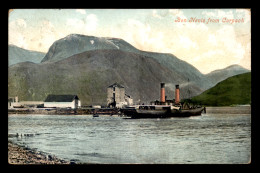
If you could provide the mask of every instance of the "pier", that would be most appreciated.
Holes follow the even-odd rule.
[[[12,109],[8,109],[8,114],[38,114],[57,115],[88,115],[88,114],[92,115],[96,114],[101,115],[118,115],[119,113],[119,109],[115,108],[78,108],[74,109],[70,108],[14,108]]]

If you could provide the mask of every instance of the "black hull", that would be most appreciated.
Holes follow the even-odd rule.
[[[156,111],[140,111],[133,108],[127,109],[122,109],[121,112],[126,116],[128,116],[132,118],[162,118],[179,117],[185,117],[196,116],[200,116],[203,111],[205,111],[205,109],[203,106],[202,108],[198,108],[185,110],[174,110]]]

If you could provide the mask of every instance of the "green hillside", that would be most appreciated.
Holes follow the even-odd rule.
[[[192,98],[193,102],[208,106],[227,106],[241,104],[239,105],[246,104],[250,104],[251,102],[251,72],[250,72],[238,75],[228,78],[225,80],[219,83],[213,87],[207,90],[201,94]]]

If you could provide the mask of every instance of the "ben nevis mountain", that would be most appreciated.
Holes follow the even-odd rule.
[[[128,43],[121,39],[113,38],[108,38],[89,36],[82,35],[76,34],[71,34],[64,38],[56,41],[53,44],[50,48],[46,55],[42,60],[41,62],[52,62],[67,58],[73,55],[87,51],[92,50],[103,49],[116,50],[120,50],[130,52],[138,52],[138,49],[137,49]]]
[[[231,76],[247,72],[248,70],[236,65],[204,75],[195,67],[171,54],[151,52],[139,50],[134,47],[125,41],[117,38],[99,37],[72,34],[54,42],[40,62],[29,61],[17,63],[9,66],[8,83],[8,96],[18,96],[20,100],[44,100],[50,94],[77,94],[83,105],[99,104],[106,105],[106,90],[108,86],[116,82],[124,86],[126,90],[126,94],[131,96],[136,104],[143,103],[149,103],[150,101],[159,100],[160,92],[160,82],[166,83],[166,93],[167,99],[174,99],[175,84],[180,84],[180,99],[195,96],[212,87],[221,81]],[[9,60],[13,57],[9,53]],[[34,58],[41,58],[40,54]]]

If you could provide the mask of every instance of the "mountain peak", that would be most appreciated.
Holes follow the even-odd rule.
[[[79,34],[70,34],[61,39],[59,40],[66,39],[70,39],[74,38],[79,39],[77,38],[87,37],[85,38],[89,37],[93,37],[95,36],[91,36]]]
[[[234,65],[231,65],[225,68],[226,69],[245,69],[245,68],[237,64],[232,64]]]
[[[54,42],[50,48],[46,55],[43,59],[42,62],[55,62],[69,57],[76,54],[91,50],[106,49],[119,49],[125,51],[135,52],[139,52],[140,51],[122,39],[110,37],[100,37],[90,36],[78,34],[71,34],[67,36]]]
[[[221,69],[215,70],[207,74],[208,75],[212,75],[213,74],[222,72],[223,74],[223,72],[226,73],[228,71],[235,71],[233,70],[237,71],[248,72],[251,70],[246,69],[243,67],[237,64],[232,64],[234,65],[231,65],[225,68]]]

